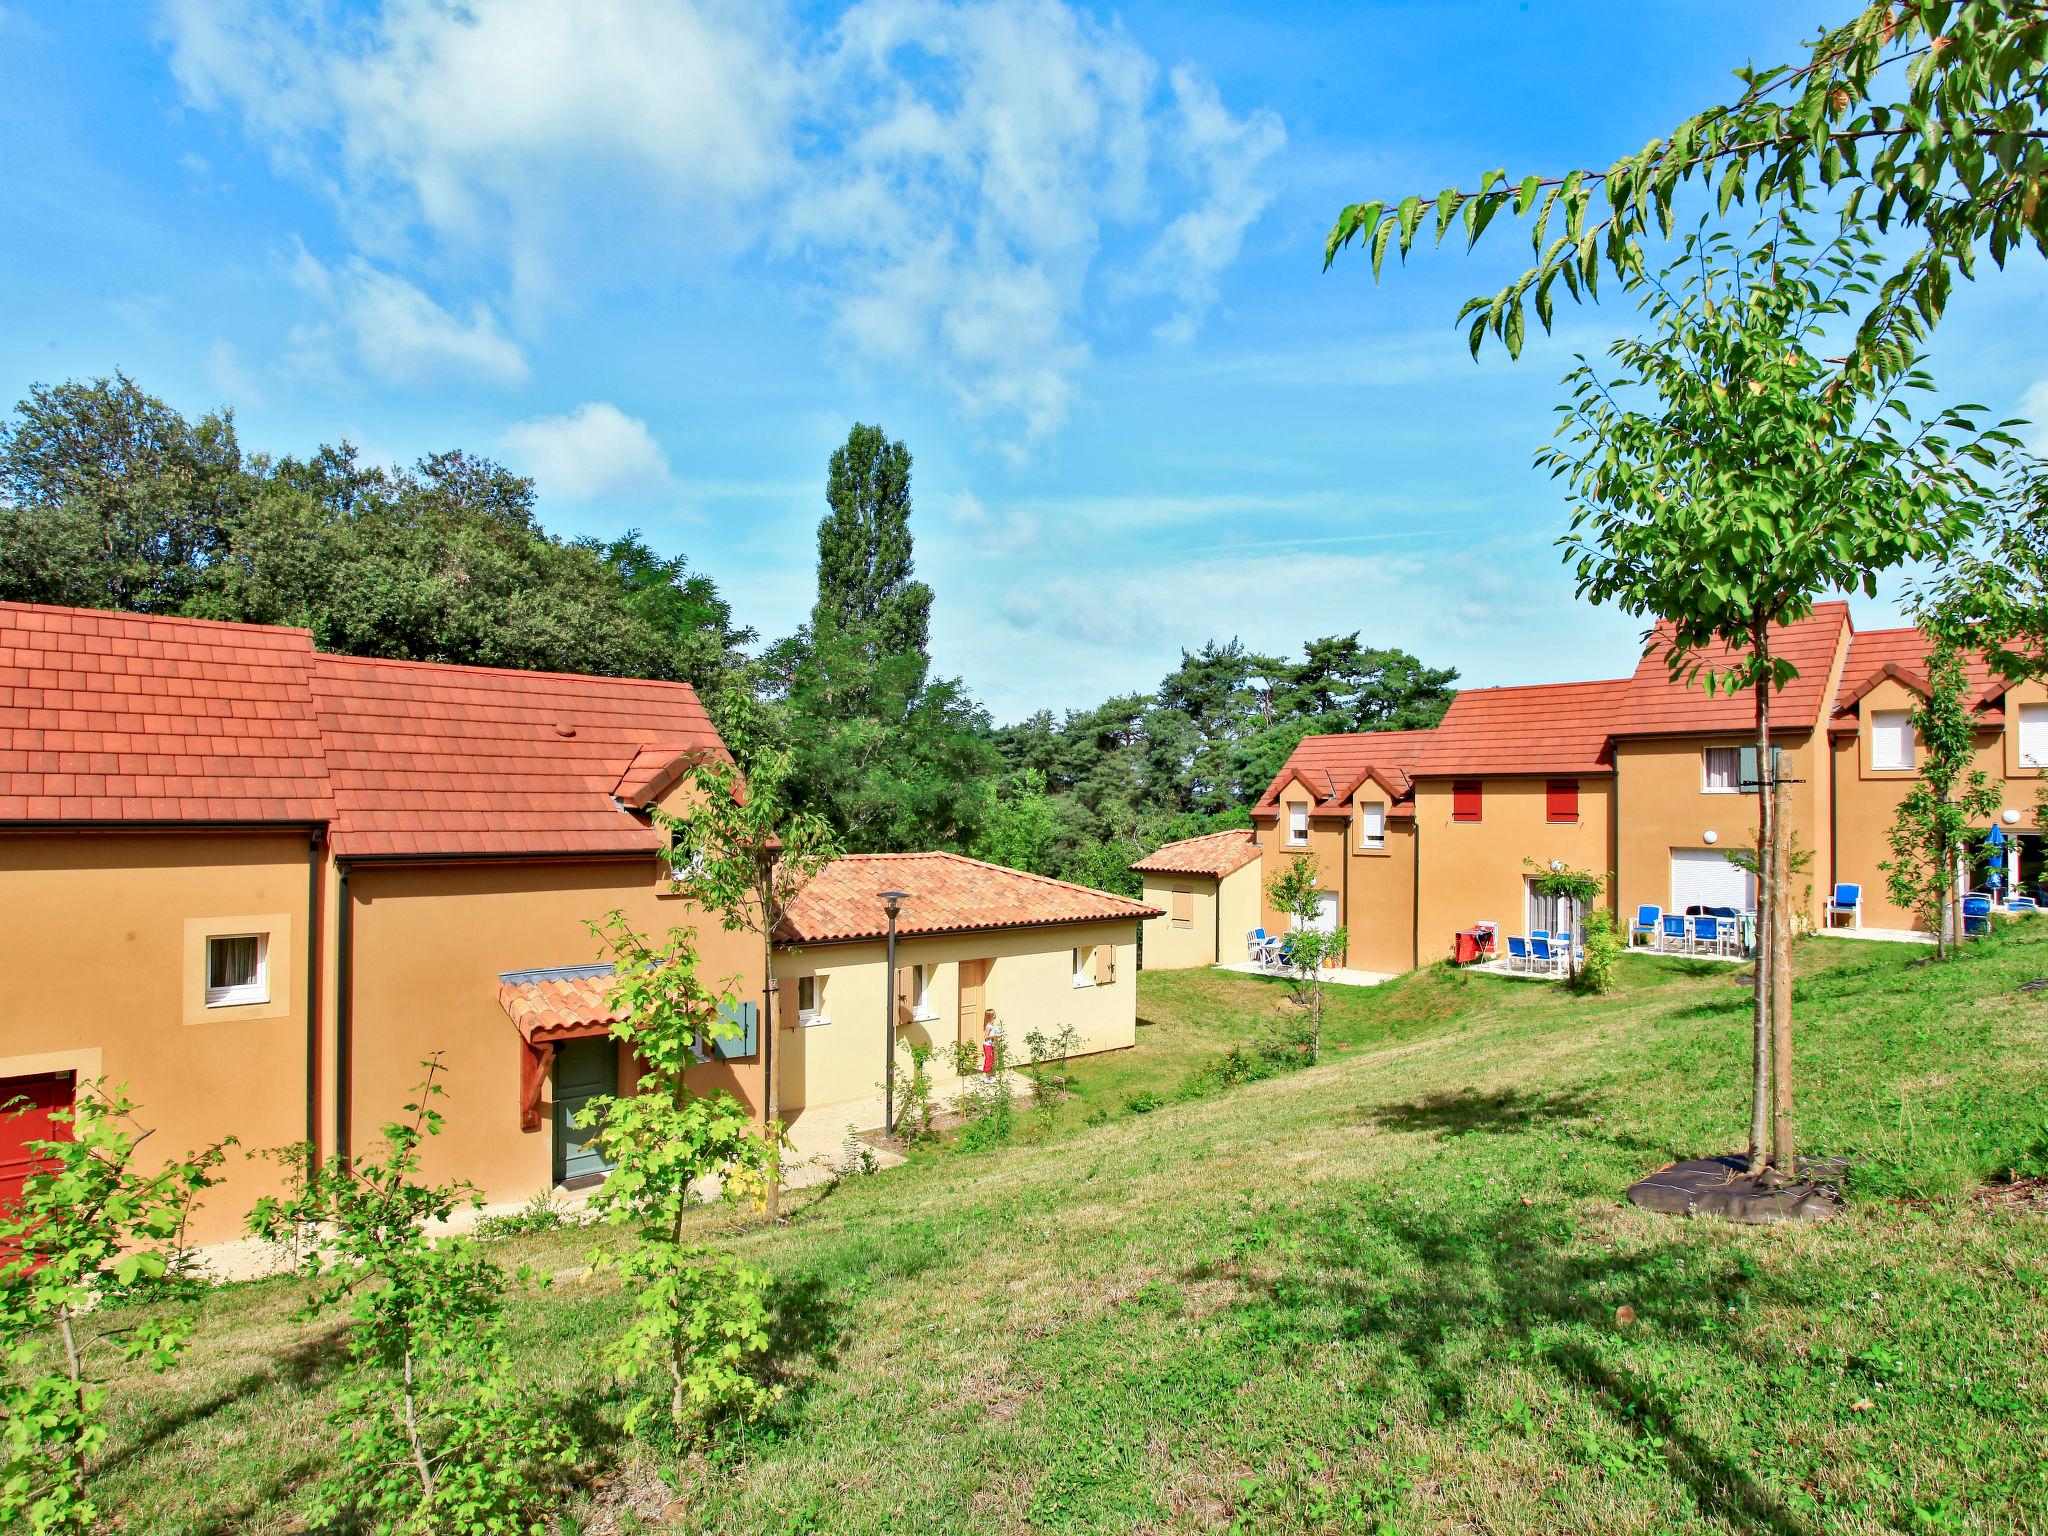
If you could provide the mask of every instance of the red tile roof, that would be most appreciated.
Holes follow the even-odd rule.
[[[1304,736],[1253,810],[1255,816],[1277,815],[1282,790],[1297,777],[1316,796],[1311,815],[1348,815],[1351,796],[1368,777],[1375,779],[1396,802],[1410,797],[1412,766],[1434,734],[1430,731],[1409,730]]]
[[[515,979],[516,973],[500,981],[499,1002],[524,1039],[531,1042],[568,1038],[625,1020],[627,1012],[615,1008],[606,1000],[614,982],[610,966],[570,970],[565,974]]]
[[[310,634],[300,630],[0,602],[0,820],[157,821],[222,823],[324,821],[333,813],[307,682],[313,657]]]
[[[1753,730],[1755,705],[1753,692],[1707,694],[1704,684],[1672,679],[1666,657],[1668,627],[1658,626],[1616,711],[1610,734],[1619,737],[1671,734],[1736,734]],[[1846,602],[1818,603],[1809,618],[1780,628],[1773,637],[1773,652],[1795,665],[1799,675],[1771,698],[1773,719],[1779,729],[1804,730],[1820,726],[1832,702],[1826,692],[1835,651],[1850,615]],[[1737,654],[1731,647],[1714,646],[1700,654],[1709,667]]]
[[[878,893],[894,889],[908,894],[900,909],[897,932],[904,937],[1096,921],[1135,920],[1161,915],[1159,910],[1139,901],[954,854],[933,852],[849,855],[831,862],[791,901],[777,937],[785,943],[827,943],[885,936],[886,919]]]
[[[1220,878],[1260,859],[1260,850],[1249,829],[1231,829],[1166,844],[1130,866],[1133,872],[1202,875]]]
[[[1616,721],[1617,706],[1630,685],[1629,678],[1587,682],[1460,690],[1413,770],[1416,777],[1558,774],[1586,775],[1611,772],[1612,763],[1605,746]]]
[[[612,798],[649,746],[723,751],[695,692],[686,684],[321,655],[315,659],[314,690],[337,810],[334,845],[339,855],[650,851],[658,846],[654,831]]]
[[[1911,627],[1855,633],[1834,703],[1834,732],[1852,734],[1857,727],[1855,711],[1857,702],[1883,679],[1895,678],[1922,695],[1927,688],[1927,656],[1931,643],[1923,633]],[[1966,696],[1988,726],[2003,720],[2002,698],[2009,683],[1993,671],[1984,652],[1965,652]]]

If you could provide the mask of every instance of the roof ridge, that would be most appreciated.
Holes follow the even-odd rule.
[[[100,619],[116,619],[152,625],[180,625],[240,632],[258,631],[271,634],[302,636],[311,642],[313,634],[311,628],[237,620],[216,619],[178,614],[150,614],[121,609],[107,609],[58,604],[33,603],[0,598],[0,611],[72,615]]]
[[[430,670],[437,673],[477,674],[500,678],[547,679],[581,683],[596,683],[686,690],[701,701],[694,684],[686,680],[655,679],[606,674],[567,672],[509,666],[495,667],[472,663],[439,662],[408,658],[362,656],[316,649],[313,654],[316,664],[331,662],[353,666],[371,666]]]

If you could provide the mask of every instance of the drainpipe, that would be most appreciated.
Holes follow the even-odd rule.
[[[337,858],[338,884],[337,946],[337,998],[335,1056],[336,1157],[345,1162],[350,1152],[352,1018],[353,1010],[353,927],[349,861]]]
[[[317,1172],[319,1163],[319,1073],[321,904],[320,906],[323,835],[316,828],[309,841],[305,983],[306,1038],[305,1061],[306,1084],[305,1133],[309,1177]]]
[[[1837,754],[1831,732],[1822,736],[1826,751],[1829,769],[1828,780],[1830,807],[1830,850],[1829,883],[1826,900],[1832,901],[1835,887],[1839,882],[1839,798],[1837,772]]]
[[[1412,879],[1411,902],[1411,970],[1420,968],[1419,898],[1420,876],[1420,834],[1421,822],[1419,814],[1411,822],[1411,865]]]
[[[1349,841],[1354,834],[1351,818],[1347,815],[1342,839],[1340,866],[1340,923],[1347,929],[1347,948],[1342,954],[1344,963],[1348,968],[1349,889],[1349,873],[1355,852]]]

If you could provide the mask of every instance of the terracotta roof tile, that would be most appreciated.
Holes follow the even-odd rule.
[[[1094,921],[1135,920],[1160,915],[1158,909],[1131,899],[954,854],[937,852],[849,855],[831,862],[791,901],[777,937],[786,943],[823,943],[883,937],[887,923],[878,893],[893,889],[908,893],[898,918],[898,935],[915,936]]]
[[[652,851],[657,834],[612,797],[623,776],[651,745],[723,752],[695,692],[686,684],[320,655],[314,659],[313,686],[337,810],[333,844],[340,855]]]
[[[37,755],[7,768],[0,817],[214,822],[325,821],[334,813],[310,695],[311,636],[304,630],[0,602],[0,651],[14,686],[0,688],[0,742]],[[161,758],[164,766],[149,785],[97,782],[119,752]]]
[[[1285,785],[1299,778],[1316,797],[1313,815],[1347,815],[1350,796],[1367,777],[1375,777],[1395,800],[1407,799],[1411,793],[1411,769],[1434,732],[1409,730],[1304,736],[1254,808],[1254,816],[1276,814]]]
[[[1857,728],[1856,705],[1863,695],[1886,677],[1898,679],[1917,692],[1925,692],[1929,641],[1923,633],[1911,627],[1855,633],[1834,702],[1832,731],[1852,734]],[[1993,671],[1984,652],[1972,651],[1965,653],[1966,696],[1988,726],[2004,719],[2002,699],[2009,683]]]
[[[612,1007],[607,998],[613,983],[611,966],[568,967],[555,974],[508,973],[501,979],[499,1003],[526,1040],[535,1042],[587,1032],[591,1026],[623,1022],[626,1012]]]
[[[1612,771],[1606,744],[1615,722],[1618,703],[1631,684],[1629,678],[1588,682],[1461,690],[1412,769],[1416,777],[1558,774],[1598,774]]]
[[[1619,705],[1611,732],[1616,737],[1668,734],[1735,734],[1753,730],[1755,705],[1752,692],[1708,695],[1704,686],[1671,678],[1666,657],[1668,627],[1658,626]],[[1773,717],[1782,729],[1803,730],[1820,726],[1831,703],[1826,694],[1834,653],[1850,614],[1846,602],[1819,602],[1808,619],[1779,628],[1773,638],[1773,650],[1798,668],[1798,676],[1772,699]],[[1737,654],[1731,647],[1714,646],[1701,654],[1709,666]]]
[[[1169,843],[1129,866],[1134,872],[1200,875],[1222,877],[1259,859],[1260,851],[1249,829],[1231,829]]]

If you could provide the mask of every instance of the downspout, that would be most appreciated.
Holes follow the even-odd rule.
[[[1349,840],[1354,834],[1351,816],[1347,814],[1343,836],[1340,864],[1340,920],[1347,932],[1347,948],[1342,953],[1344,965],[1349,965],[1348,940],[1348,931],[1350,924],[1349,895],[1349,874],[1353,857],[1353,850]]]
[[[1217,877],[1215,895],[1212,904],[1213,936],[1211,964],[1221,964],[1224,951],[1221,944],[1222,898],[1228,875]]]
[[[322,932],[321,911],[322,833],[316,829],[309,840],[305,988],[306,1035],[305,1064],[306,1080],[305,1133],[309,1177],[317,1172],[319,1164],[319,1113],[320,951]]]
[[[1625,909],[1620,900],[1618,871],[1621,861],[1621,852],[1619,844],[1619,792],[1621,780],[1619,749],[1613,748],[1613,775],[1610,796],[1610,837],[1609,846],[1613,864],[1609,893],[1610,912],[1619,928],[1621,914]]]
[[[1830,806],[1830,859],[1827,901],[1833,901],[1835,887],[1839,881],[1839,796],[1837,774],[1837,755],[1831,730],[1823,736],[1829,767],[1828,782]]]
[[[1411,868],[1412,878],[1411,901],[1411,970],[1420,969],[1419,893],[1420,883],[1420,834],[1421,822],[1418,803],[1418,813],[1411,822]]]
[[[338,884],[337,946],[337,998],[335,1056],[336,1157],[346,1162],[350,1152],[353,948],[352,902],[349,885],[351,870],[349,861],[337,858]]]

